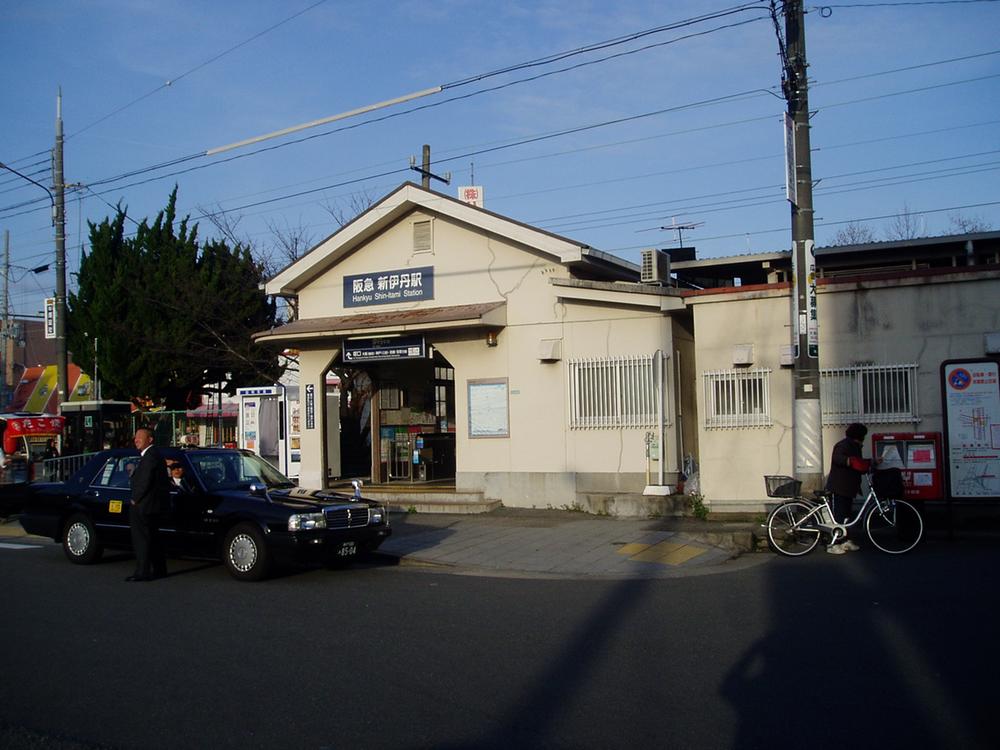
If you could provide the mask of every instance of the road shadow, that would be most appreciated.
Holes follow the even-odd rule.
[[[558,736],[558,728],[572,708],[567,698],[583,686],[594,680],[604,656],[599,644],[608,643],[618,637],[657,581],[649,578],[623,579],[611,587],[607,594],[567,640],[561,649],[558,657],[531,677],[518,701],[504,709],[491,724],[494,728],[482,735],[451,743],[433,743],[438,750],[464,750],[468,748],[506,750],[511,748],[564,747]]]
[[[374,554],[386,557],[400,557],[432,549],[438,546],[456,533],[450,526],[461,521],[459,520],[441,522],[440,517],[432,520],[422,519],[417,516],[403,516],[392,520],[392,535],[379,548]]]
[[[972,594],[993,589],[989,571],[957,569],[952,546],[925,542],[908,555],[887,555],[855,536],[861,549],[844,556],[826,556],[823,546],[803,558],[777,558],[768,567],[767,589],[772,628],[736,659],[721,685],[721,693],[736,712],[737,726],[732,748],[772,747],[778,737],[790,745],[807,745],[813,749],[854,747],[935,747],[990,748],[1000,746],[990,686],[995,685],[996,651],[992,626],[986,634],[979,624],[996,621],[997,607],[992,598]]]

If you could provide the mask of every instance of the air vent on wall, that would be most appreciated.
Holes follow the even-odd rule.
[[[414,252],[428,252],[432,250],[432,235],[431,220],[424,221],[415,221],[413,224],[413,248]]]

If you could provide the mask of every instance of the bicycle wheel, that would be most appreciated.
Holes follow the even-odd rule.
[[[878,549],[891,554],[901,554],[909,551],[915,547],[922,537],[923,523],[920,515],[914,506],[905,501],[899,500],[878,501],[868,513],[865,523],[867,533],[871,541]]]
[[[790,501],[780,505],[772,511],[767,522],[768,539],[772,548],[779,553],[790,556],[800,556],[809,552],[818,544],[820,532],[816,525],[816,514],[811,514],[815,507],[804,502]]]

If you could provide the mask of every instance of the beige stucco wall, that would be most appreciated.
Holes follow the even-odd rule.
[[[317,349],[301,349],[299,354],[301,427],[300,436],[300,469],[299,482],[302,487],[324,487],[327,470],[323,437],[326,431],[326,422],[328,418],[339,419],[339,414],[326,415],[325,376],[331,360],[337,355],[337,350]],[[306,429],[307,387],[310,383],[314,389],[315,429]]]
[[[789,343],[790,291],[786,290],[709,295],[693,301],[698,383],[700,481],[702,492],[715,511],[761,509],[766,500],[763,474],[793,474],[792,412],[792,370],[778,366],[779,346]],[[913,431],[939,431],[943,430],[939,369],[942,361],[959,357],[981,357],[984,353],[984,333],[1000,330],[1000,279],[994,271],[898,280],[820,285],[818,300],[821,368],[845,367],[862,364],[918,364],[919,422],[903,424],[869,424],[870,432]],[[771,368],[771,412],[774,424],[769,428],[705,429],[702,373],[707,370],[732,368],[732,344],[754,343],[754,366]],[[845,425],[830,425],[823,428],[825,472],[829,470],[829,454],[834,443],[842,437]]]
[[[672,322],[657,307],[565,300],[549,279],[570,277],[570,270],[551,256],[446,217],[415,211],[366,243],[299,291],[300,318],[432,308],[497,301],[506,302],[506,326],[500,331],[496,347],[487,347],[482,329],[425,333],[427,340],[455,367],[457,488],[475,490],[513,506],[558,507],[578,505],[578,494],[595,488],[641,492],[646,482],[645,428],[570,431],[568,427],[567,362],[571,359],[671,352]],[[423,266],[434,266],[434,300],[344,309],[342,277]],[[468,421],[468,381],[504,377],[508,382],[510,438],[470,438]],[[319,416],[315,431],[302,430],[302,483],[322,480]],[[302,353],[303,382],[322,383],[323,370],[336,352],[322,348]],[[433,222],[433,253],[412,252],[412,223],[429,219]],[[544,362],[538,357],[541,340],[561,339],[561,360]],[[677,471],[676,440],[669,427],[666,441],[667,471]],[[667,414],[672,425],[673,399],[667,396]],[[668,384],[673,385],[672,361],[667,362]]]

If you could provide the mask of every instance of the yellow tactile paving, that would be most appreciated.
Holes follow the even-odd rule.
[[[646,562],[658,562],[664,557],[680,549],[684,545],[674,542],[663,541],[658,543],[639,553],[631,556],[629,559]]]
[[[672,565],[680,565],[704,553],[705,549],[700,548],[689,545],[684,545],[679,549],[661,558],[661,562]]]
[[[628,543],[620,547],[617,551],[618,554],[631,557],[631,556],[641,552],[649,548],[652,545],[639,543]]]
[[[618,549],[618,554],[628,557],[632,560],[670,565],[680,565],[704,553],[705,549],[675,542],[664,541],[653,545],[638,543],[631,543],[623,545]]]

